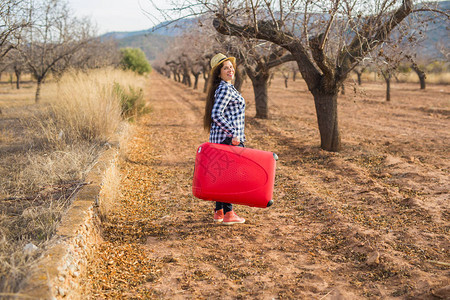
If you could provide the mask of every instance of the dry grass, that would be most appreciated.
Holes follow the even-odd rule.
[[[98,141],[102,142],[110,140],[117,130],[118,126],[122,122],[120,98],[114,91],[114,84],[120,82],[121,85],[131,85],[131,82],[136,82],[137,78],[134,74],[110,70],[102,70],[92,72],[88,74],[80,72],[71,72],[63,77],[57,87],[57,100],[51,104],[48,114],[53,118],[45,118],[39,117],[36,123],[43,133],[47,142],[56,146],[72,143],[75,140]]]
[[[109,217],[112,213],[116,211],[117,204],[120,194],[119,184],[120,182],[120,173],[116,164],[112,164],[105,172],[102,183],[102,188],[99,196],[98,209],[102,221],[109,221]]]
[[[42,99],[40,104],[34,104],[35,85],[31,82],[24,83],[19,91],[9,83],[0,83],[0,183],[0,262],[0,298],[18,292],[26,277],[27,272],[46,249],[53,243],[52,238],[59,222],[70,202],[71,196],[82,186],[87,171],[94,162],[104,144],[117,139],[116,135],[123,123],[119,96],[114,91],[114,85],[119,84],[124,87],[141,88],[145,79],[131,73],[109,69],[85,73],[72,71],[61,78],[60,82],[47,82],[42,89]],[[113,168],[108,171],[104,184],[107,188],[103,192],[104,198],[111,202],[115,199],[118,172]],[[25,251],[24,246],[31,243],[36,246],[35,250]],[[121,134],[126,134],[126,130],[121,130]]]
[[[427,82],[435,84],[449,84],[450,82],[450,73],[442,73],[436,74],[432,73],[434,74],[427,74]]]
[[[118,164],[118,159],[127,159],[129,152],[129,148],[128,146],[131,128],[132,125],[128,123],[122,123],[118,137],[119,147],[119,157],[115,157],[114,163],[105,171],[101,185],[102,187],[98,201],[98,212],[100,217],[103,222],[111,221],[111,216],[119,209],[117,204],[120,198],[120,188],[121,176]]]

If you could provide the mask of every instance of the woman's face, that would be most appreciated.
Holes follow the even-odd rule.
[[[231,82],[234,77],[235,71],[232,63],[230,63],[232,62],[228,60],[224,62],[221,68],[220,74],[220,78],[225,81],[229,83],[231,83]]]

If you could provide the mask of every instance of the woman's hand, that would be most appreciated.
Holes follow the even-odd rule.
[[[240,139],[237,137],[233,137],[232,140],[232,145],[236,146],[240,144]]]

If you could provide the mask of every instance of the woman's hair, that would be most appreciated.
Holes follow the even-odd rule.
[[[214,73],[210,75],[208,79],[207,92],[205,109],[204,120],[204,126],[205,130],[210,130],[211,126],[212,118],[211,119],[212,110],[215,100],[215,92],[217,88],[221,81],[221,79],[219,75],[221,71],[223,64],[222,62],[214,71]]]

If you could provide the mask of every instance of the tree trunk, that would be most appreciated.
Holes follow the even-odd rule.
[[[426,77],[424,73],[423,76],[419,75],[420,85],[420,89],[425,89],[426,87],[426,85],[425,81]]]
[[[413,70],[415,71],[419,78],[420,84],[420,89],[424,89],[426,88],[426,84],[425,82],[426,76],[425,72],[424,72],[415,64],[413,64],[412,67]]]
[[[256,114],[255,118],[268,119],[268,81],[270,77],[270,74],[259,74],[254,77],[250,77],[253,86],[255,98]]]
[[[205,93],[207,92],[207,88],[209,77],[210,76],[206,76],[204,72],[203,79],[204,77],[204,83],[203,92]]]
[[[390,78],[391,80],[390,76],[386,76],[385,78],[386,86],[386,101],[390,101],[391,100],[390,93]]]
[[[338,94],[336,89],[336,92],[331,94],[322,92],[318,89],[313,93],[319,129],[321,140],[321,148],[327,151],[331,151],[336,152],[340,150],[341,146],[341,140],[338,126],[337,103]]]
[[[190,87],[192,87],[191,79],[189,73],[190,72],[184,72],[183,77],[183,81],[185,81],[184,84]]]
[[[194,85],[193,89],[196,90],[198,87],[198,82],[200,73],[195,73],[194,75],[193,73],[194,79]]]
[[[240,93],[241,91],[245,76],[245,72],[240,68],[237,68],[235,72],[235,79],[234,86]]]
[[[40,101],[40,95],[42,80],[42,78],[38,78],[37,81],[37,85],[35,97],[35,103],[39,103]]]
[[[358,85],[361,86],[362,84],[362,72],[355,71],[356,75],[357,73],[357,77]]]
[[[20,83],[21,71],[19,69],[15,69],[16,81],[16,89],[20,89]]]

